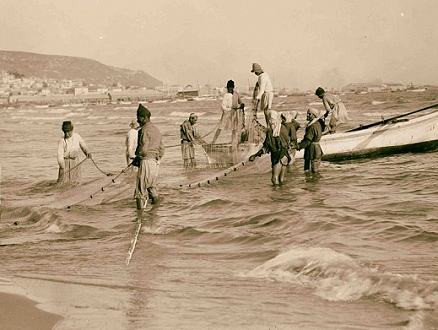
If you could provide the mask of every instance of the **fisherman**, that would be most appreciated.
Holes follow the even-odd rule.
[[[291,160],[288,150],[290,143],[290,139],[286,126],[281,124],[280,117],[277,111],[271,109],[270,116],[271,125],[267,130],[265,139],[263,143],[263,147],[256,153],[249,157],[249,161],[254,161],[256,157],[259,157],[266,153],[270,153],[271,157],[272,172],[271,181],[274,186],[279,185],[283,183],[287,166]]]
[[[130,129],[127,133],[125,141],[126,151],[126,159],[128,166],[133,161],[135,157],[135,153],[137,145],[138,135],[138,124],[136,119],[133,119],[130,123],[129,125]]]
[[[140,124],[140,128],[138,132],[138,142],[135,154],[137,154],[133,161],[133,165],[139,167],[137,175],[135,194],[137,209],[143,209],[146,205],[148,199],[151,199],[151,204],[155,204],[159,201],[159,196],[157,188],[157,182],[158,178],[160,161],[164,154],[164,146],[161,134],[157,127],[151,123],[150,118],[151,114],[149,110],[140,103],[137,110],[137,122]]]
[[[58,178],[57,183],[62,184],[69,183],[80,184],[81,180],[81,167],[78,163],[78,157],[81,149],[87,158],[93,158],[85,142],[79,134],[73,132],[74,127],[70,121],[64,121],[61,128],[65,136],[58,141],[58,154],[57,158],[59,166]]]
[[[235,84],[233,80],[229,80],[226,85],[227,91],[224,95],[221,107],[222,111],[222,115],[220,121],[219,126],[211,143],[214,144],[219,136],[222,130],[230,130],[231,128],[232,133],[231,140],[233,145],[237,145],[239,141],[237,137],[239,137],[244,125],[243,116],[244,103],[241,101],[240,96],[234,89],[235,88]]]
[[[292,165],[295,161],[296,150],[298,147],[297,135],[297,131],[300,127],[300,125],[296,120],[298,113],[297,111],[293,110],[294,111],[290,111],[282,112],[281,115],[282,123],[286,128],[290,139],[289,150],[289,155],[291,156],[291,160],[288,165]]]
[[[346,108],[344,104],[341,100],[339,96],[332,93],[326,92],[322,87],[318,87],[315,92],[315,93],[322,101],[326,111],[323,118],[326,118],[331,112],[331,116],[328,127],[329,133],[332,134],[336,132],[337,126],[349,120],[348,114]]]
[[[304,154],[304,171],[306,172],[311,171],[311,173],[319,173],[319,168],[323,154],[320,144],[320,140],[323,132],[325,128],[325,124],[323,119],[324,115],[320,116],[319,112],[316,108],[311,108],[307,110],[307,115],[308,125],[307,123],[305,134],[298,146],[298,150],[305,149]]]
[[[257,94],[255,95],[256,103],[261,102],[261,110],[263,110],[265,117],[266,123],[269,128],[270,124],[270,111],[271,111],[274,94],[273,93],[273,85],[268,74],[264,71],[258,63],[253,63],[251,72],[255,73],[255,75],[259,77],[256,86],[257,90]]]
[[[197,143],[203,145],[207,144],[200,135],[196,132],[195,125],[199,117],[194,113],[190,113],[188,120],[185,120],[180,126],[181,145],[181,149],[183,161],[183,165],[185,170],[189,169],[193,169],[196,167],[195,154],[194,144]]]

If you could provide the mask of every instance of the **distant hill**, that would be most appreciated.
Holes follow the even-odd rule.
[[[85,58],[67,56],[49,55],[39,54],[26,52],[8,51],[0,51],[0,71],[2,70],[17,73],[28,78],[32,77],[46,79],[50,78],[60,80],[64,79],[71,80],[78,79],[83,80],[87,83],[91,83],[99,85],[110,86],[115,83],[119,83],[124,86],[136,86],[152,88],[159,85],[162,85],[162,81],[160,81],[141,70],[133,70],[123,69],[105,65],[97,61]]]

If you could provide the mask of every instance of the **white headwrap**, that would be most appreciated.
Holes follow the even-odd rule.
[[[306,111],[309,113],[312,113],[314,116],[318,118],[319,116],[319,112],[320,114],[319,110],[318,110],[314,108],[310,108]]]
[[[273,110],[270,110],[269,113],[271,125],[271,127],[273,131],[273,136],[276,137],[280,135],[281,125],[281,119],[280,115],[277,111]]]
[[[298,114],[298,112],[294,110],[292,111],[286,111],[281,113],[281,117],[282,115],[285,119],[286,124],[287,123],[292,122],[292,120],[297,118]]]

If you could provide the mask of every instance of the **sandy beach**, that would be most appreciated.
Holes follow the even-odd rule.
[[[3,330],[14,330],[21,329],[25,330],[29,329],[36,330],[48,330],[53,329],[57,322],[63,318],[55,314],[49,313],[37,308],[37,302],[33,301],[22,295],[6,293],[0,292],[0,328]]]

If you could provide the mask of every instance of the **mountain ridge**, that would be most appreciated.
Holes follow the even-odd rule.
[[[0,70],[17,73],[27,78],[53,79],[60,80],[82,80],[89,84],[109,86],[119,83],[124,86],[135,86],[153,88],[164,83],[141,70],[133,70],[120,68],[109,66],[95,60],[81,57],[57,55],[51,55],[17,51],[8,51],[0,50]]]

